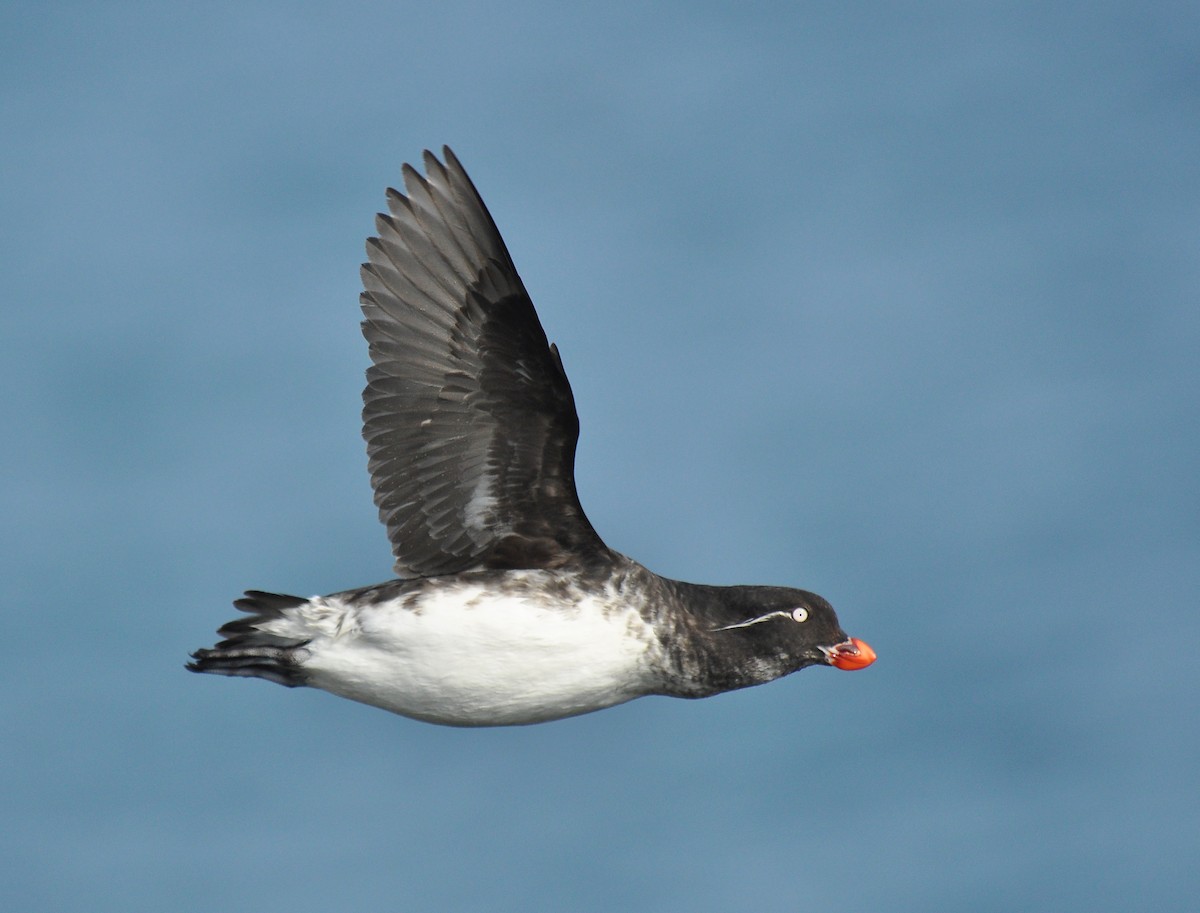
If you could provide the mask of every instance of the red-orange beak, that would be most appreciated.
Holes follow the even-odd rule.
[[[848,671],[862,669],[872,664],[877,658],[875,651],[865,642],[856,638],[851,638],[846,641],[833,647],[825,649],[829,664],[837,668]]]

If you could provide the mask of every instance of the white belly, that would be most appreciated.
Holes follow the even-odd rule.
[[[536,723],[604,708],[649,693],[653,682],[646,655],[652,640],[641,616],[633,609],[602,609],[595,599],[585,597],[573,604],[545,609],[520,596],[494,597],[471,585],[427,594],[416,611],[397,601],[347,610],[333,599],[315,600],[304,613],[319,631],[307,647],[308,657],[302,664],[311,686],[411,717],[444,724],[468,726]]]

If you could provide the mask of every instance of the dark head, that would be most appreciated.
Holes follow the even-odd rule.
[[[875,653],[865,642],[845,635],[829,602],[814,593],[790,588],[755,586],[701,587],[690,597],[697,638],[706,656],[699,660],[706,668],[698,675],[721,691],[767,682],[811,665],[827,665],[846,670],[863,669],[875,660]]]

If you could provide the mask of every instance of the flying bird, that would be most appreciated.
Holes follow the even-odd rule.
[[[664,578],[605,545],[584,514],[575,487],[574,462],[579,426],[573,395],[557,349],[548,339],[493,219],[457,157],[445,146],[442,159],[424,152],[425,175],[404,164],[404,194],[390,188],[362,269],[362,328],[371,353],[362,415],[374,498],[391,543],[397,580],[310,599],[251,590],[233,604],[248,616],[221,626],[222,642],[191,654],[190,671],[263,678],[286,686],[308,686],[428,722],[458,726],[526,725],[587,713],[648,695],[698,698],[768,682],[813,664],[860,670],[876,660],[869,645],[844,633],[829,602],[810,591],[772,586],[708,586]]]

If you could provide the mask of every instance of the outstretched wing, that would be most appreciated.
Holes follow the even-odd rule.
[[[496,226],[468,176],[449,148],[444,146],[445,165],[427,150],[424,154],[426,177],[404,164],[405,194],[388,189],[388,213],[377,216],[378,236],[367,240],[368,263],[362,265],[364,330],[373,364],[367,373],[363,417],[374,497],[392,544],[396,573],[403,577],[430,576],[484,568],[557,567],[605,547],[582,512],[574,484],[574,458],[579,426],[570,386],[557,351],[548,341]]]

